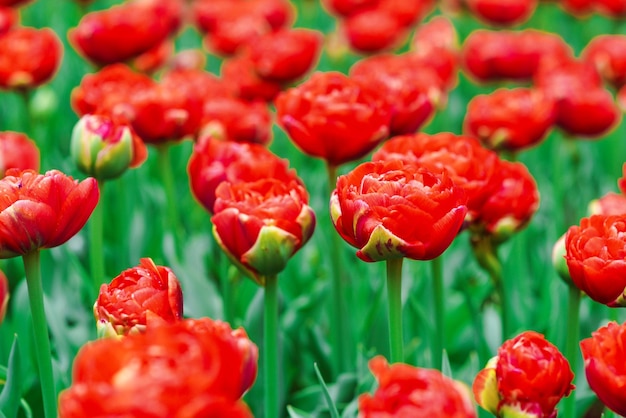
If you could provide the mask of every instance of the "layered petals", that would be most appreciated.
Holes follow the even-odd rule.
[[[39,171],[40,161],[40,152],[35,142],[22,133],[9,131],[4,132],[0,132],[0,177],[3,177],[6,172],[11,169],[25,170],[30,169],[35,171]]]

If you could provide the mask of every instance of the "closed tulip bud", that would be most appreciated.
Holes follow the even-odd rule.
[[[560,278],[564,280],[567,284],[572,286],[574,285],[571,279],[565,258],[566,253],[565,242],[565,233],[557,240],[553,247],[552,252],[552,264]]]
[[[129,127],[124,125],[116,125],[109,117],[98,115],[86,115],[80,119],[73,129],[71,140],[71,155],[78,167],[82,172],[99,180],[105,180],[118,177],[128,169],[133,159],[133,135]]]

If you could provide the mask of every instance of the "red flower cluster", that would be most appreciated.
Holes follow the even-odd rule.
[[[470,11],[481,20],[489,24],[507,26],[520,24],[526,21],[534,12],[537,6],[538,0],[467,0],[466,2]]]
[[[470,397],[470,391],[464,384],[448,378],[436,370],[419,368],[400,363],[391,365],[382,356],[378,356],[369,361],[369,368],[378,381],[378,387],[374,395],[364,394],[359,397],[359,417],[364,418],[419,417],[442,418],[473,418],[477,416]]]
[[[121,339],[107,338],[88,343],[82,347],[74,361],[72,385],[61,393],[59,400],[59,414],[61,418],[112,416],[164,416],[176,418],[216,418],[220,417],[251,418],[252,414],[241,398],[254,382],[257,372],[257,347],[248,339],[244,329],[231,330],[229,324],[204,318],[196,320],[187,320],[148,328],[145,333],[130,335]]]
[[[161,323],[172,323],[182,319],[183,311],[183,297],[179,282],[170,268],[156,265],[149,257],[140,260],[140,265],[124,271],[112,280],[110,284],[103,284],[100,289],[99,295],[94,306],[94,313],[97,323],[99,336],[112,335],[125,335],[144,332],[146,327],[157,325]]]
[[[20,171],[30,169],[30,170],[39,171],[40,161],[40,153],[36,143],[21,132],[0,132],[0,177],[4,177],[4,174],[11,169],[17,169]]]
[[[553,418],[557,416],[556,406],[562,398],[568,396],[574,388],[572,382],[574,375],[566,359],[558,350],[540,334],[533,331],[527,331],[514,338],[504,342],[498,351],[498,355],[489,361],[486,367],[476,377],[473,384],[473,391],[476,402],[483,408],[496,416],[519,416],[539,418]]]

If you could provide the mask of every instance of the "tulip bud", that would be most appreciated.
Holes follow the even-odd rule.
[[[566,253],[565,240],[565,234],[563,234],[556,242],[553,247],[552,254],[552,263],[556,271],[560,278],[564,280],[568,285],[573,286],[574,285],[571,279],[565,258]]]
[[[133,139],[130,127],[117,125],[108,117],[99,115],[86,115],[80,119],[73,129],[71,141],[71,154],[79,169],[86,174],[101,180],[110,179],[118,177],[130,166],[133,159]]]
[[[0,271],[0,324],[3,322],[8,304],[9,296],[9,292],[8,281],[4,273]]]

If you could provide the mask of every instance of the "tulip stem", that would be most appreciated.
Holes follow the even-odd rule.
[[[445,346],[445,321],[444,298],[444,291],[441,256],[431,260],[432,282],[434,301],[434,309],[435,333],[433,340],[432,351],[433,349],[433,367],[441,371],[442,366],[443,350]]]
[[[332,297],[333,309],[332,313],[334,346],[332,357],[334,368],[335,376],[353,369],[350,349],[352,340],[352,330],[349,323],[350,317],[346,308],[346,289],[349,285],[348,281],[343,279],[343,268],[340,255],[341,253],[341,238],[336,231],[331,231],[332,236],[330,254],[332,266]],[[335,189],[337,177],[337,167],[329,164],[327,168],[329,191],[329,195]]]
[[[103,246],[103,209],[104,199],[101,199],[95,207],[90,218],[89,232],[90,246],[89,252],[90,256],[90,269],[94,286],[96,297],[99,293],[100,286],[104,283],[105,277],[104,249]],[[103,193],[104,181],[98,181],[101,195]]]
[[[569,285],[568,302],[567,331],[566,348],[565,352],[571,368],[575,375],[577,374],[578,361],[579,355],[579,317],[579,312],[581,296],[580,290],[572,284]],[[564,418],[574,418],[576,410],[575,403],[575,390],[568,397],[564,399]]]
[[[264,351],[265,401],[265,418],[279,418],[279,392],[278,337],[278,284],[276,275],[270,275],[265,278],[264,299]]]
[[[52,364],[51,352],[48,329],[44,305],[44,296],[41,276],[40,257],[40,253],[38,249],[27,254],[23,255],[23,259],[34,331],[36,357],[38,364],[40,381],[42,392],[44,411],[46,418],[54,418],[57,416],[56,393]]]
[[[179,244],[182,243],[181,234],[179,227],[179,220],[176,190],[172,166],[169,155],[170,144],[166,143],[158,146],[158,161],[166,196],[166,211],[165,228],[173,234],[175,255],[178,258],[179,250]]]
[[[402,291],[402,266],[403,258],[396,258],[394,259],[388,259],[386,263],[387,271],[388,313],[389,311],[389,330],[391,361],[393,363],[404,362],[403,345],[402,308],[401,289]]]

